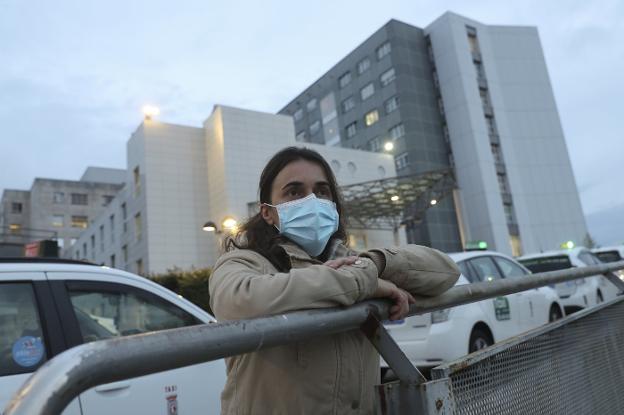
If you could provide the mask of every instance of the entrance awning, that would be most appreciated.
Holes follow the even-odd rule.
[[[424,216],[426,210],[436,204],[445,197],[451,194],[456,185],[452,169],[446,169],[422,173],[414,175],[401,176],[365,182],[341,187],[346,212],[349,218],[349,227],[356,228],[379,229],[393,229],[406,222],[420,222]]]

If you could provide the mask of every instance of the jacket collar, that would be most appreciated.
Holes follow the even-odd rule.
[[[324,263],[321,261],[312,257],[301,247],[293,242],[285,239],[283,242],[279,244],[284,250],[290,259],[292,264],[292,259],[301,260],[314,263]],[[339,239],[331,239],[329,242],[329,251],[328,260],[344,256],[349,250],[343,245],[343,241]]]

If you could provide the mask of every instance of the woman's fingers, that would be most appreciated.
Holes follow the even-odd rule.
[[[325,262],[324,265],[328,266],[334,269],[337,269],[342,266],[347,265],[352,265],[359,258],[356,256],[349,256],[347,257],[339,258],[331,260]]]

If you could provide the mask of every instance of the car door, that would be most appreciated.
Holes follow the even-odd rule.
[[[0,412],[5,408],[12,396],[31,375],[35,371],[48,360],[63,351],[65,346],[58,319],[43,272],[0,272]],[[79,400],[75,399],[66,408],[62,415],[81,415]]]
[[[106,282],[72,280],[55,282],[55,298],[67,316],[66,328],[73,343],[78,344],[110,338],[159,330],[202,324],[200,320],[174,303],[151,292],[129,285]],[[98,386],[80,395],[84,415],[100,415],[118,413],[176,414],[179,409],[183,413],[218,413],[220,409],[220,394],[224,385],[225,373],[224,362],[219,360]]]
[[[540,292],[539,287],[511,295],[518,298],[521,329],[525,331],[547,322],[548,316],[549,305],[544,294]],[[521,278],[529,274],[526,270],[512,261],[506,258],[498,256],[492,256],[504,277],[510,279],[517,278]]]
[[[522,330],[520,322],[520,310],[519,297],[512,295],[507,295],[484,301],[484,310],[492,323],[492,328],[495,333],[495,340],[498,341],[520,333]],[[479,256],[468,260],[468,261],[481,281],[493,281],[503,278],[498,268],[490,256]]]

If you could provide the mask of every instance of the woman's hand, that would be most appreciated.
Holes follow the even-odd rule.
[[[324,265],[328,266],[334,269],[337,269],[342,266],[347,265],[351,265],[355,263],[357,261],[362,259],[357,256],[349,256],[340,258],[330,260],[324,263]]]
[[[394,304],[390,309],[390,320],[399,320],[407,316],[409,309],[409,305],[415,303],[414,297],[406,291],[398,287],[393,283],[389,281],[381,279],[378,279],[378,287],[371,297],[376,298],[384,298],[392,300]]]

